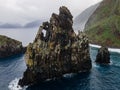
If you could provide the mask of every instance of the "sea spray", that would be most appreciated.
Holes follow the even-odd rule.
[[[109,48],[107,49],[111,52],[115,52],[120,53],[120,49],[118,48]],[[99,45],[89,44],[90,47],[98,48],[102,47]]]
[[[9,90],[25,90],[26,87],[24,87],[24,88],[19,86],[18,83],[18,82],[20,78],[16,78],[10,82],[8,86]]]

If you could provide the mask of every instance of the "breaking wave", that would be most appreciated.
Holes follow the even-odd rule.
[[[111,52],[115,52],[120,53],[120,49],[116,48],[109,48],[107,49]],[[97,48],[100,48],[102,46],[91,44],[89,44],[89,46]]]
[[[18,84],[19,78],[16,78],[10,82],[8,87],[9,89],[10,90],[24,90],[24,88],[20,87]]]
[[[63,77],[66,78],[71,78],[75,76],[75,73],[67,73],[69,74],[64,74]]]
[[[97,68],[101,67],[94,62],[93,64],[92,62],[92,66],[96,68]]]

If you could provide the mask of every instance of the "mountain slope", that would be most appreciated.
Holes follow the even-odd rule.
[[[0,27],[1,28],[19,28],[23,27],[19,24],[15,24],[3,23],[5,24],[1,24]]]
[[[45,20],[34,20],[36,21],[31,21],[23,25],[22,24],[12,23],[4,23],[0,22],[0,28],[8,28],[6,29],[11,28],[32,28],[39,27],[40,24],[41,26],[41,22]]]
[[[37,21],[33,21],[26,24],[25,25],[24,27],[26,28],[30,28],[39,27],[39,25],[41,25],[42,20],[35,20]]]
[[[86,22],[87,22],[89,18],[99,5],[99,4],[100,3],[96,4],[86,9],[74,19],[74,24],[73,28],[76,30],[83,30]]]
[[[103,1],[93,14],[91,16],[85,26],[85,31],[90,39],[91,39],[91,43],[102,45],[110,47],[120,47],[120,0],[103,0]]]

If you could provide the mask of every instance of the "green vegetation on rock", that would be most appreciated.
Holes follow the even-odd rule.
[[[8,44],[17,44],[15,45],[19,44],[23,44],[21,42],[10,38],[2,35],[0,35],[0,46],[2,46]]]
[[[120,0],[104,0],[93,14],[88,21],[85,28],[85,32],[86,32],[88,36],[91,41],[91,43],[97,44],[110,47],[120,47]]]
[[[25,49],[24,47],[23,49],[22,42],[15,40],[5,36],[1,35],[0,36],[0,58],[4,58],[9,56],[17,54],[22,53],[26,50]]]

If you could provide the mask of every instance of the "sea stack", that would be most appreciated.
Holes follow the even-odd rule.
[[[101,47],[98,51],[98,53],[96,57],[96,61],[94,61],[100,64],[109,64],[110,62],[110,54],[107,47]]]
[[[52,15],[49,22],[43,22],[42,26],[40,26],[40,27],[33,43],[30,43],[28,47],[25,55],[25,59],[27,67],[26,71],[24,72],[23,77],[24,78],[20,79],[18,84],[21,86],[30,85],[40,82],[44,81],[47,79],[57,78],[61,77],[65,74],[68,73],[72,73],[85,72],[90,71],[91,67],[92,67],[91,62],[89,50],[89,42],[87,37],[84,33],[80,32],[79,31],[78,35],[75,33],[72,27],[73,23],[73,17],[68,9],[64,6],[61,6],[59,10],[59,15],[58,15],[54,13]]]

